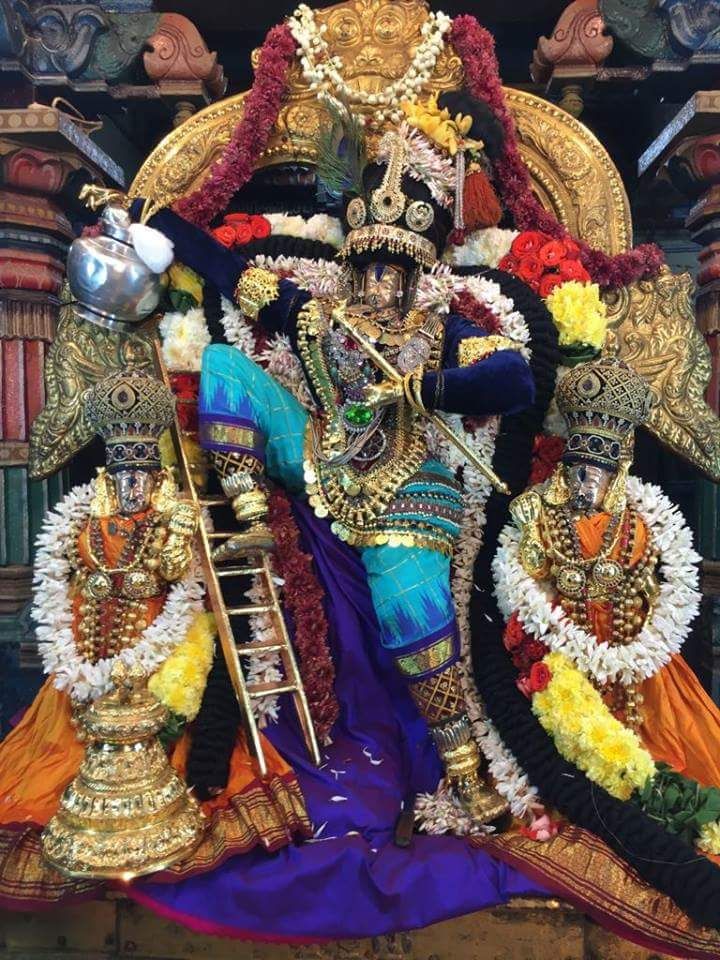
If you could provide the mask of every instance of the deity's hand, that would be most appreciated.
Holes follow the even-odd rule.
[[[402,380],[397,380],[387,379],[378,383],[369,385],[364,388],[364,402],[369,406],[373,408],[380,408],[391,405],[395,403],[404,396],[404,390]]]
[[[191,502],[180,502],[174,506],[167,525],[168,535],[159,555],[159,572],[166,581],[176,581],[184,575],[190,564],[192,556],[192,541],[199,523],[199,515],[197,509]]]

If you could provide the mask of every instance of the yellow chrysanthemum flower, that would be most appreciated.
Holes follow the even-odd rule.
[[[175,649],[151,678],[148,685],[151,692],[169,709],[183,717],[189,722],[194,719],[199,710],[208,674],[212,664],[216,631],[214,617],[207,613],[199,613],[192,623],[185,638]]]
[[[532,708],[544,729],[550,733],[560,754],[584,771],[590,779],[621,799],[628,799],[636,788],[641,788],[655,772],[654,762],[634,732],[626,728],[610,712],[598,692],[581,672],[564,655],[554,652],[543,658],[553,676],[545,690],[534,695]]]
[[[559,333],[559,342],[561,346],[587,344],[598,349],[604,344],[607,326],[607,309],[600,297],[599,285],[576,281],[568,281],[556,287],[548,297],[546,302]]]

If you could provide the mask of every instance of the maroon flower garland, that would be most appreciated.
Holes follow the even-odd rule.
[[[451,43],[463,63],[468,88],[473,95],[488,104],[503,125],[505,136],[503,155],[495,164],[496,181],[505,205],[513,215],[516,227],[522,230],[539,230],[557,239],[567,239],[571,235],[541,204],[532,191],[529,174],[520,154],[514,122],[504,96],[492,35],[473,16],[465,14],[454,19],[450,37]],[[580,242],[582,262],[594,281],[607,288],[617,288],[641,279],[656,277],[665,263],[663,252],[654,244],[643,244],[627,252],[613,257],[592,248],[586,242]]]
[[[283,599],[294,625],[294,644],[299,660],[299,667],[318,739],[323,743],[339,715],[339,706],[334,692],[335,670],[328,644],[328,625],[323,606],[324,592],[315,575],[311,556],[301,550],[298,530],[293,517],[289,501],[283,492],[275,489],[269,499],[271,528],[277,544],[275,559],[278,574],[284,579]]]
[[[174,208],[180,215],[198,226],[207,227],[214,218],[226,209],[232,197],[252,176],[258,160],[266,146],[278,116],[287,85],[289,71],[295,56],[297,45],[287,24],[281,24],[270,30],[262,47],[253,85],[245,100],[242,119],[236,126],[229,143],[213,167],[209,177],[192,194],[179,200]]]

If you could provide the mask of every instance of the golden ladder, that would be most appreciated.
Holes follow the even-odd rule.
[[[252,702],[259,698],[287,693],[291,694],[308,751],[313,762],[319,766],[321,758],[306,696],[282,610],[268,551],[253,551],[240,560],[240,565],[223,564],[217,569],[212,559],[213,542],[228,539],[234,531],[208,532],[202,521],[198,529],[197,542],[210,603],[216,622],[219,638],[233,687],[240,709],[251,753],[255,757],[262,777],[268,773]],[[226,498],[200,497],[197,492],[181,437],[178,419],[176,413],[171,428],[184,494],[200,509],[228,505]],[[284,674],[283,681],[250,684],[245,677],[239,657],[270,652],[279,652]],[[232,628],[232,618],[263,613],[271,617],[275,630],[275,643],[236,643]],[[266,602],[227,607],[221,586],[221,580],[258,576]],[[156,371],[167,387],[171,389],[168,373],[162,357],[160,340],[154,337],[154,351]]]

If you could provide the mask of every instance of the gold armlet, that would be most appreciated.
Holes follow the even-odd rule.
[[[252,267],[245,270],[238,281],[235,291],[235,301],[246,316],[253,320],[257,319],[260,311],[279,297],[279,279],[274,273],[260,268]]]
[[[458,365],[462,367],[471,365],[501,350],[513,350],[518,351],[522,348],[520,343],[505,336],[492,334],[478,337],[469,337],[461,341],[458,347]]]

